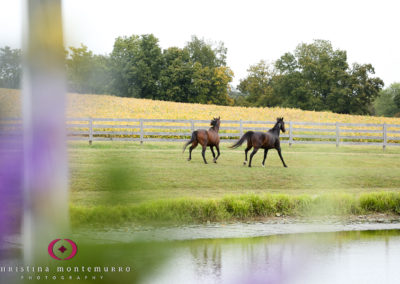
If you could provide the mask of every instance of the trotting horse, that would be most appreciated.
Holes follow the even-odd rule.
[[[189,149],[189,156],[188,161],[192,160],[191,159],[191,154],[193,149],[197,147],[199,143],[202,147],[202,155],[205,165],[207,162],[205,156],[205,152],[208,145],[211,150],[212,154],[214,158],[213,160],[215,164],[220,154],[219,145],[220,139],[218,133],[220,126],[220,117],[212,119],[210,124],[212,127],[208,131],[203,129],[197,130],[193,132],[191,138],[184,146],[183,153],[189,144],[192,144]],[[217,155],[216,157],[213,148],[215,146],[217,151]]]
[[[236,148],[243,144],[247,140],[247,146],[245,150],[245,157],[244,166],[247,162],[247,153],[253,146],[254,148],[250,156],[249,167],[251,167],[252,158],[257,152],[259,148],[264,149],[264,156],[262,164],[263,168],[265,165],[265,161],[267,156],[268,150],[274,148],[277,150],[284,167],[287,167],[283,159],[281,152],[280,141],[279,139],[280,131],[285,132],[285,125],[282,117],[277,119],[277,121],[273,128],[269,130],[266,133],[262,132],[247,131],[234,145],[230,146],[230,148]]]

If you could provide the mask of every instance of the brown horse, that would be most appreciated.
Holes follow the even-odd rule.
[[[245,157],[244,166],[247,162],[247,153],[253,146],[254,148],[250,156],[249,167],[251,167],[252,158],[260,148],[264,149],[264,158],[262,164],[263,168],[265,165],[265,161],[267,156],[268,150],[274,148],[277,150],[284,167],[288,167],[287,166],[284,161],[281,153],[280,140],[279,141],[280,130],[285,131],[285,126],[283,118],[278,118],[276,123],[272,129],[265,133],[263,132],[259,132],[249,131],[244,134],[234,145],[230,146],[230,148],[236,148],[243,144],[247,140],[247,146],[245,150]]]
[[[208,131],[203,129],[197,130],[193,132],[191,138],[184,146],[183,153],[189,144],[192,144],[189,149],[189,156],[188,161],[192,160],[191,159],[191,154],[193,149],[197,147],[199,143],[202,147],[202,156],[205,163],[208,164],[205,157],[205,153],[207,146],[209,146],[213,155],[214,159],[213,160],[215,164],[220,154],[219,145],[220,139],[218,133],[220,126],[220,117],[212,119],[210,124],[212,127]],[[215,146],[218,154],[216,157],[213,148]]]

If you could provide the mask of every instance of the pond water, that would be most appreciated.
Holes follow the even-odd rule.
[[[144,279],[141,283],[268,283],[398,283],[400,279],[400,230],[355,231],[324,233],[309,233],[233,239],[197,239],[182,241],[174,241],[170,243],[173,252],[163,263],[152,269],[152,273]]]
[[[142,283],[146,284],[169,283],[293,283],[319,284],[324,283],[399,283],[400,275],[400,223],[387,224],[377,223],[347,224],[265,224],[261,223],[239,224],[216,224],[161,228],[125,228],[82,231],[71,237],[80,245],[79,256],[65,263],[51,262],[55,265],[77,266],[120,265],[132,267],[131,273],[114,275],[106,273],[104,283]],[[21,242],[16,239],[0,252],[10,251],[10,257],[0,258],[0,265],[13,266],[22,263]],[[7,277],[15,280],[19,274],[0,274],[0,283],[11,283]]]

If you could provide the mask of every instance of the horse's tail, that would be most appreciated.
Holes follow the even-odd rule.
[[[249,131],[245,133],[236,143],[231,146],[228,147],[231,148],[236,148],[240,146],[245,142],[243,141],[249,141],[253,135],[254,133],[253,131]]]
[[[187,146],[197,140],[197,135],[198,131],[197,130],[193,132],[191,138],[188,142],[186,142],[183,148],[183,152],[184,152]]]

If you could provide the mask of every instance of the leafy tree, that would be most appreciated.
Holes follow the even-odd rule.
[[[111,80],[110,71],[110,57],[107,55],[94,55],[92,61],[93,64],[92,75],[89,82],[90,82],[93,92],[93,93],[100,94],[109,93],[109,85]]]
[[[248,95],[244,93],[243,93],[238,89],[232,86],[231,86],[230,90],[228,94],[229,96],[233,101],[233,105],[240,106],[244,106],[248,107],[252,105],[246,100],[246,99]]]
[[[395,83],[390,86],[390,89],[393,94],[393,100],[395,104],[399,110],[400,113],[400,83]]]
[[[303,108],[308,109],[323,110],[327,108],[327,104],[340,93],[341,89],[340,85],[346,75],[346,70],[348,67],[346,53],[347,52],[333,49],[329,41],[317,40],[310,44],[300,44],[293,54],[288,53],[281,57],[276,63],[276,67],[280,73],[286,77],[279,82],[291,87],[286,87],[280,86],[280,89],[286,91],[282,94],[288,106],[295,107],[299,101]]]
[[[109,81],[108,62],[109,58],[101,55],[93,55],[93,52],[89,50],[87,46],[81,44],[81,46],[76,48],[74,47],[69,47],[66,64],[67,66],[67,73],[68,87],[69,91],[81,93],[94,93],[99,94],[107,92],[107,86]]]
[[[346,92],[344,92],[340,98],[345,98],[344,101],[345,103],[341,105],[339,113],[340,112],[358,114],[369,114],[372,103],[376,98],[379,94],[384,85],[383,81],[379,77],[371,78],[370,75],[375,73],[374,69],[371,64],[367,64],[361,65],[355,63],[350,71],[350,76],[348,80],[348,84]]]
[[[120,96],[156,99],[160,96],[160,76],[163,59],[161,49],[158,44],[158,40],[153,34],[140,36],[133,35],[130,37],[120,37],[116,39],[111,56],[112,92]]]
[[[221,66],[216,68],[202,67],[201,63],[196,62],[193,67],[193,75],[191,83],[189,90],[189,97],[188,102],[196,103],[209,104],[229,105],[233,104],[233,100],[228,96],[229,88],[229,83],[231,82],[233,74],[231,70],[225,66]]]
[[[189,93],[190,87],[192,80],[193,70],[190,61],[190,56],[188,50],[184,49],[180,49],[176,47],[172,47],[167,49],[163,51],[164,64],[160,74],[161,90],[159,99],[164,100],[182,102],[189,102]]]
[[[226,50],[221,43],[216,49],[210,44],[193,36],[191,41],[182,49],[175,47],[164,50],[163,55],[163,66],[160,77],[161,87],[160,98],[164,100],[172,100],[182,102],[186,102],[210,104],[232,104],[233,100],[228,97],[229,85],[233,76],[232,72],[225,64]]]
[[[210,93],[211,93],[211,83],[210,79],[212,76],[212,70],[208,67],[203,67],[201,63],[195,62],[193,65],[193,71],[191,83],[189,91],[189,95],[188,102],[195,103],[201,103],[206,104]]]
[[[230,85],[228,84],[232,81],[233,71],[229,67],[225,66],[221,66],[214,68],[211,83],[212,83],[211,90],[211,95],[207,102],[207,103],[216,104],[229,105],[233,105],[234,102],[229,96]]]
[[[212,43],[207,43],[202,39],[193,36],[191,42],[187,43],[184,49],[188,52],[192,68],[192,77],[191,84],[189,88],[189,93],[188,102],[210,104],[220,104],[224,105],[233,104],[233,100],[228,96],[229,88],[229,84],[232,80],[233,76],[232,70],[226,66],[226,56],[227,50],[221,41],[215,48]]]
[[[0,48],[0,87],[5,88],[9,88],[16,89],[20,87],[20,85],[22,70],[21,61],[22,63],[21,54],[21,49],[12,49],[8,46],[3,47],[5,48]]]
[[[227,50],[222,42],[219,42],[215,48],[212,43],[205,43],[204,39],[200,39],[196,36],[192,36],[192,40],[186,44],[185,48],[189,53],[191,61],[200,63],[203,67],[216,68],[214,67],[226,66],[226,58]]]
[[[275,96],[273,88],[271,84],[274,73],[269,65],[262,59],[258,64],[252,66],[248,69],[249,75],[244,79],[240,81],[238,88],[242,93],[247,94],[246,100],[250,105],[259,106],[275,106],[281,103],[280,97]]]
[[[273,84],[275,92],[281,96],[283,101],[283,105],[291,107],[299,107],[303,109],[314,110],[329,110],[340,113],[346,113],[365,114],[369,113],[369,109],[372,102],[377,96],[383,85],[383,81],[378,78],[369,77],[374,74],[374,68],[369,64],[362,65],[354,63],[351,69],[348,64],[346,52],[342,50],[334,50],[330,42],[322,40],[316,40],[311,44],[300,44],[296,49],[293,54],[287,53],[277,60],[275,66],[279,74],[273,78]]]
[[[113,51],[110,57],[112,82],[111,87],[112,92],[117,95],[134,97],[177,101],[182,102],[223,104],[231,104],[232,100],[228,97],[229,85],[233,76],[232,72],[226,65],[226,49],[221,42],[217,47],[195,37],[182,49],[175,47],[168,48],[162,52],[158,44],[158,39],[151,35],[138,36],[134,35],[130,37],[116,38]]]
[[[307,83],[302,76],[301,72],[295,72],[290,74],[284,75],[277,75],[273,77],[272,82],[273,87],[275,95],[281,97],[282,102],[281,106],[289,107],[293,107],[307,110],[314,109],[315,99],[312,95],[307,88]]]
[[[390,116],[388,117],[394,116],[398,114],[400,114],[400,83],[393,83],[387,88],[381,91],[379,95],[376,99],[373,104],[375,110],[375,114],[381,116]]]
[[[142,35],[139,46],[139,51],[137,55],[137,59],[131,71],[134,76],[136,84],[134,85],[135,91],[140,98],[158,99],[160,90],[159,87],[159,80],[162,64],[162,53],[161,49],[158,44],[158,39],[154,35],[150,34],[151,35]]]
[[[112,53],[110,55],[111,86],[111,93],[119,96],[126,97],[132,97],[136,95],[134,91],[135,80],[133,75],[131,69],[133,69],[135,59],[136,59],[139,48],[139,36],[133,35],[129,37],[118,37],[115,41]]]
[[[228,96],[229,95],[232,99],[236,99],[240,97],[245,97],[246,95],[247,94],[243,94],[240,90],[235,88],[236,87],[231,86],[230,89]]]

